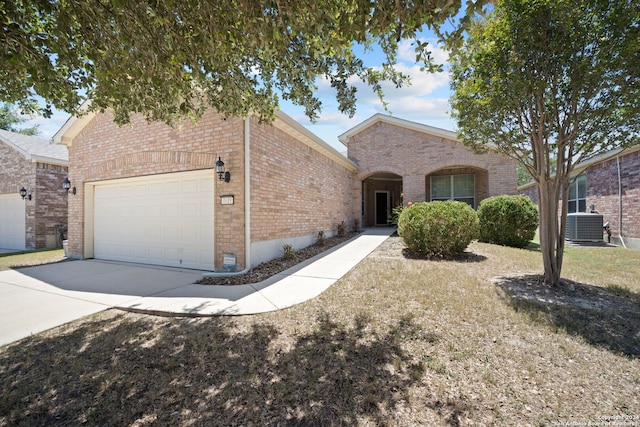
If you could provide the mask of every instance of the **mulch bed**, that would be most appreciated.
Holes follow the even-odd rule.
[[[200,280],[196,283],[204,285],[236,285],[258,283],[272,276],[288,269],[323,252],[328,250],[360,234],[354,231],[343,236],[336,236],[325,239],[323,244],[314,244],[295,252],[295,258],[287,258],[281,257],[261,264],[255,267],[248,272],[242,275],[227,277],[207,277]]]

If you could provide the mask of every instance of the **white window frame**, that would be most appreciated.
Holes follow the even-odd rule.
[[[430,201],[445,200],[456,200],[465,202],[475,209],[476,194],[475,193],[475,174],[453,174],[449,175],[436,175],[430,177]],[[460,176],[471,176],[473,179],[473,197],[456,197],[455,191],[455,187],[454,182],[455,178]],[[448,177],[450,181],[450,189],[448,197],[433,197],[433,179],[438,178],[442,179],[444,177]],[[471,199],[471,203],[469,203],[469,199]]]
[[[586,175],[582,174],[576,177],[571,183],[569,188],[568,199],[567,212],[570,213],[587,212],[587,206],[586,202],[587,196],[587,190]],[[580,197],[580,192],[581,184],[584,191],[583,197]]]

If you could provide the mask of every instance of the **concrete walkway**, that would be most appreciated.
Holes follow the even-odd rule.
[[[109,308],[117,308],[164,315],[189,316],[242,315],[273,311],[289,307],[316,297],[344,275],[376,248],[394,232],[392,228],[370,229],[348,241],[260,283],[234,286],[215,286],[193,284],[202,277],[202,272],[196,271],[93,260],[73,261],[0,272],[0,346],[25,337]]]

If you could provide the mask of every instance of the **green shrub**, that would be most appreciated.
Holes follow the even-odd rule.
[[[403,239],[409,249],[421,252],[427,255],[446,256],[462,253],[473,239],[477,238],[478,228],[478,218],[476,213],[467,203],[452,201],[436,201],[434,202],[420,202],[404,209],[400,215],[398,222],[398,233]]]
[[[296,258],[296,254],[294,249],[292,245],[290,244],[287,244],[283,245],[283,258],[286,259],[294,259]]]
[[[485,242],[520,248],[527,246],[534,237],[538,224],[539,217],[536,205],[527,196],[496,196],[483,200],[480,204],[477,211],[480,224],[480,240]]]
[[[403,210],[404,210],[404,206],[403,205],[399,205],[392,209],[390,225],[397,226],[398,224],[399,217]]]

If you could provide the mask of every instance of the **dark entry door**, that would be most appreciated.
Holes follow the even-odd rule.
[[[376,225],[387,225],[388,217],[388,192],[376,192],[375,196],[376,204]]]

